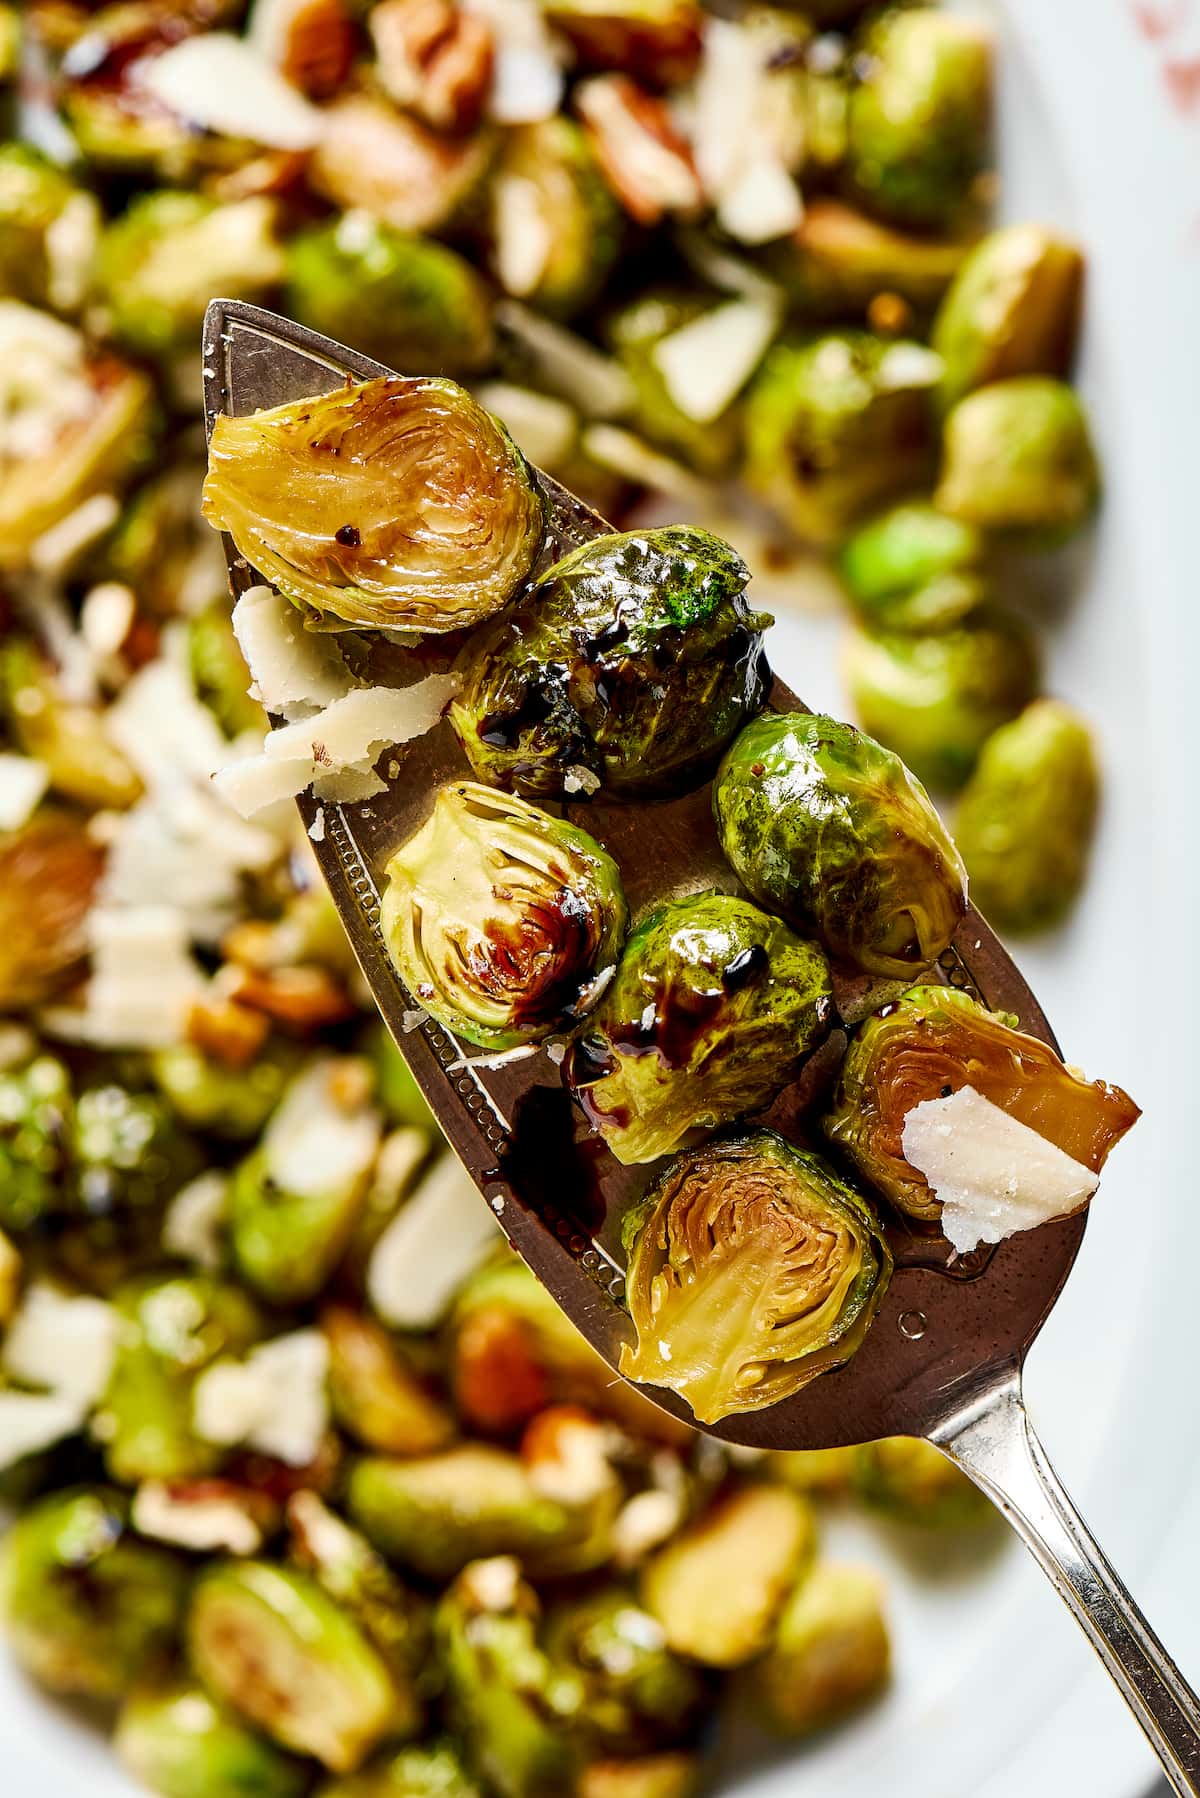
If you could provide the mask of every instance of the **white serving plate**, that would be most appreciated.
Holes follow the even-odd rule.
[[[1195,1402],[1200,1228],[1194,1136],[1200,1104],[1195,1021],[1200,992],[1200,815],[1192,758],[1200,758],[1200,555],[1200,97],[1170,65],[1200,63],[1200,0],[1009,0],[995,9],[1001,41],[1000,143],[1006,215],[1057,220],[1085,242],[1090,268],[1083,378],[1106,470],[1107,500],[1096,534],[1076,563],[1072,597],[1048,630],[1048,685],[1081,705],[1101,727],[1108,793],[1091,886],[1070,927],[1019,952],[1022,965],[1054,1022],[1068,1058],[1128,1086],[1146,1113],[1106,1175],[1074,1275],[1028,1366],[1029,1406],[1053,1458],[1106,1547],[1191,1679],[1200,1684],[1200,1406]],[[1153,1756],[1050,1588],[1015,1541],[964,1551],[835,1517],[827,1532],[829,1548],[879,1563],[890,1580],[897,1673],[892,1692],[858,1722],[772,1763],[749,1765],[732,1731],[723,1758],[721,1790],[751,1798],[1075,1798],[1142,1798],[1154,1778]],[[0,1654],[0,1789],[7,1798],[128,1798],[131,1788],[99,1737],[31,1691]],[[783,615],[772,642],[778,668],[811,705],[839,710],[836,619]]]

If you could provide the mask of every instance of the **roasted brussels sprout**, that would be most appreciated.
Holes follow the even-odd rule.
[[[546,0],[545,10],[549,23],[569,41],[581,65],[589,69],[622,71],[651,86],[672,86],[687,81],[695,71],[701,52],[703,13],[694,0]]]
[[[67,1131],[74,1104],[70,1076],[60,1060],[41,1054],[26,1065],[0,1072],[0,1223],[5,1229],[19,1233],[40,1221],[64,1202],[62,1189],[67,1161]]]
[[[888,10],[865,34],[857,66],[860,75],[849,101],[847,173],[862,202],[882,216],[920,228],[937,228],[953,223],[969,204],[974,186],[986,163],[990,135],[992,42],[990,33],[978,21],[923,6]]]
[[[852,1473],[854,1449],[845,1447],[828,1449],[771,1452],[767,1466],[769,1476],[785,1486],[818,1497],[836,1497],[844,1494],[849,1488]]]
[[[577,1788],[578,1798],[691,1798],[699,1783],[700,1768],[695,1757],[685,1753],[669,1752],[632,1759],[599,1760],[589,1763],[580,1774]]]
[[[935,496],[937,505],[950,515],[982,529],[1059,541],[1083,526],[1097,503],[1100,479],[1085,411],[1076,393],[1062,381],[1031,375],[998,381],[964,397],[946,417],[942,468]]]
[[[1064,375],[1069,365],[1077,331],[1084,263],[1078,248],[1045,226],[1026,224],[1005,227],[984,238],[967,257],[946,295],[934,322],[931,341],[945,364],[938,390],[939,403],[948,408],[973,389],[995,381],[1021,375]]]
[[[633,418],[640,433],[681,459],[700,475],[715,477],[728,473],[737,459],[742,441],[742,415],[736,401],[741,387],[754,369],[746,368],[734,392],[709,417],[696,416],[678,402],[681,397],[696,406],[700,395],[695,381],[667,380],[672,346],[678,335],[717,313],[719,297],[692,290],[655,289],[632,300],[611,316],[606,325],[607,340],[631,380],[636,401]],[[714,352],[710,343],[699,350],[702,367],[710,366]]]
[[[142,794],[142,780],[111,736],[104,713],[97,706],[64,697],[52,666],[28,640],[13,636],[0,650],[0,705],[14,740],[24,752],[44,763],[55,791],[89,808],[126,809]],[[98,869],[100,857],[93,848],[91,854]],[[58,832],[60,840],[68,826],[62,825]],[[31,828],[37,834],[37,822]]]
[[[806,315],[844,316],[848,313],[866,314],[879,295],[891,295],[922,311],[938,304],[970,249],[970,241],[962,237],[935,238],[908,233],[874,219],[837,199],[818,196],[806,205],[803,217],[793,236],[772,250],[772,267]]]
[[[113,337],[141,354],[158,355],[189,348],[199,332],[208,301],[215,294],[255,300],[283,280],[284,254],[276,235],[276,217],[272,201],[260,195],[223,204],[201,194],[165,190],[142,195],[106,230],[100,249],[98,281]]]
[[[354,1772],[392,1726],[396,1693],[386,1665],[355,1621],[311,1577],[259,1560],[213,1563],[201,1573],[195,1585],[187,1622],[188,1649],[193,1668],[211,1694],[287,1749],[310,1755],[334,1772]]]
[[[982,911],[1002,930],[1028,931],[1054,924],[1070,908],[1082,885],[1098,807],[1099,775],[1091,733],[1085,721],[1064,702],[1043,698],[988,738],[964,793],[955,820],[955,837],[971,877],[973,896]]]
[[[103,854],[79,820],[65,813],[44,809],[17,831],[0,835],[0,1012],[47,1000],[80,967],[87,952],[86,920],[104,865]]]
[[[772,1131],[760,1130],[718,1141],[676,1157],[626,1221],[628,1308],[637,1333],[636,1346],[623,1345],[618,1366],[625,1377],[671,1388],[686,1399],[700,1423],[762,1408],[790,1396],[822,1372],[841,1365],[860,1347],[888,1284],[892,1260],[869,1202],[839,1178],[819,1156],[789,1144]]]
[[[347,1244],[366,1192],[369,1169],[356,1158],[345,1174],[314,1166],[312,1183],[289,1190],[276,1178],[268,1150],[260,1145],[238,1167],[231,1183],[228,1205],[230,1244],[236,1268],[249,1286],[273,1303],[298,1303],[317,1294],[331,1274]],[[296,1175],[302,1171],[294,1161],[289,1164]]]
[[[573,119],[555,117],[516,127],[507,133],[501,157],[490,178],[489,263],[504,290],[554,316],[570,317],[593,299],[621,247],[622,214],[601,174],[586,135]]]
[[[221,415],[213,430],[203,505],[208,521],[229,532],[249,562],[291,599],[332,626],[365,625],[433,633],[475,624],[505,605],[527,576],[542,540],[544,503],[534,477],[503,428],[463,390],[446,380],[382,378],[240,418]],[[329,481],[329,464],[335,460],[338,479]]]
[[[322,135],[309,164],[308,181],[313,190],[342,208],[360,209],[403,232],[438,232],[462,216],[476,194],[490,165],[495,142],[485,131],[461,138],[433,131],[415,117],[366,94],[351,94],[337,100],[324,110]]]
[[[923,345],[904,340],[889,341],[861,331],[826,335],[801,345],[782,340],[770,351],[746,399],[746,480],[799,535],[821,545],[836,542],[861,513],[899,487],[916,484],[931,467],[933,448],[931,395],[941,371],[941,360]]]
[[[19,1302],[23,1263],[20,1252],[5,1232],[0,1228],[0,1327],[6,1327],[15,1313]]]
[[[251,677],[233,629],[228,601],[222,600],[190,616],[186,624],[188,665],[197,694],[213,713],[226,735],[234,739],[244,731],[264,732],[268,725],[262,705],[249,694]]]
[[[766,1647],[780,1612],[798,1577],[811,1562],[816,1550],[816,1525],[811,1508],[801,1496],[776,1486],[748,1486],[718,1500],[701,1518],[690,1524],[648,1562],[641,1576],[641,1603],[660,1623],[672,1650],[709,1666],[727,1668],[749,1661]]]
[[[97,201],[39,151],[23,143],[9,142],[0,145],[0,295],[63,311],[73,311],[84,299],[91,276],[91,262],[99,236],[100,214]],[[0,19],[0,36],[3,40],[3,23]]]
[[[178,1126],[158,1096],[135,1091],[112,1080],[80,1091],[68,1124],[68,1146],[72,1163],[72,1202],[85,1216],[100,1217],[122,1212],[150,1211],[199,1170],[197,1146]]]
[[[190,617],[210,606],[224,621],[226,637],[232,639],[228,578],[220,542],[204,521],[201,511],[202,462],[198,455],[149,479],[130,497],[112,534],[100,552],[102,575],[134,589],[141,609],[154,618],[173,618],[181,611]],[[229,649],[216,633],[206,639],[204,625],[197,625],[195,642],[189,625],[188,661],[202,699],[213,706],[226,730],[230,727],[223,714],[231,704],[230,682],[241,677],[232,673]],[[239,688],[237,711],[245,711],[247,679]],[[216,644],[211,669],[207,659],[210,644]]]
[[[188,1128],[203,1130],[219,1137],[238,1142],[257,1135],[279,1102],[288,1081],[296,1070],[297,1052],[290,1044],[272,1043],[257,1054],[249,1066],[231,1066],[208,1055],[192,1043],[182,1042],[151,1052],[150,1071],[156,1085],[178,1119]]]
[[[316,1798],[484,1798],[481,1790],[462,1764],[458,1751],[449,1741],[439,1741],[430,1745],[410,1746],[357,1774],[325,1784],[319,1790]]]
[[[818,714],[786,714],[764,717],[746,728],[726,755],[713,788],[714,811],[724,854],[751,895],[819,938],[834,959],[889,979],[932,964],[949,943],[967,907],[963,865],[925,792],[894,755],[854,728]]]
[[[329,1391],[334,1414],[342,1428],[364,1446],[382,1453],[421,1456],[444,1448],[455,1433],[453,1416],[407,1364],[384,1327],[350,1307],[333,1305],[321,1312],[321,1328],[329,1347]]]
[[[934,631],[957,624],[979,607],[985,592],[978,568],[984,553],[982,537],[973,527],[946,515],[926,501],[912,500],[897,504],[857,529],[840,551],[840,569],[863,621],[887,631]]]
[[[616,961],[629,916],[616,863],[589,834],[517,798],[465,781],[440,788],[430,819],[389,861],[380,922],[390,955],[413,997],[445,1026],[469,1041],[498,1051],[540,1039],[553,1030],[569,1027],[594,1004],[598,980]]]
[[[996,1523],[998,1515],[990,1500],[958,1467],[929,1442],[918,1438],[896,1437],[860,1446],[852,1451],[854,1458],[853,1483],[857,1496],[871,1508],[897,1520],[934,1529],[971,1528]]]
[[[242,1353],[258,1339],[263,1328],[254,1304],[240,1288],[203,1275],[188,1277],[144,1277],[118,1290],[113,1299],[123,1323],[102,1408],[105,1464],[111,1477],[129,1486],[144,1480],[182,1480],[211,1473],[219,1466],[224,1451],[202,1440],[192,1427],[191,1398],[198,1375],[221,1355]]]
[[[493,351],[489,295],[479,276],[461,256],[442,244],[399,231],[365,213],[356,212],[306,230],[291,239],[287,251],[287,306],[289,314],[312,328],[351,344],[406,374],[458,375],[485,367]]]
[[[476,635],[463,654],[463,689],[450,708],[450,720],[477,775],[494,784],[532,795],[587,795],[599,787],[623,797],[680,791],[704,776],[735,733],[763,705],[769,680],[760,638],[770,619],[750,609],[743,594],[750,574],[737,554],[704,530],[681,526],[601,537],[578,548],[548,570],[521,606]]]
[[[860,1173],[902,1211],[917,1218],[936,1218],[940,1208],[924,1177],[904,1159],[901,1142],[905,1117],[916,1105],[968,1086],[1096,1172],[1113,1146],[1135,1121],[1139,1110],[1121,1089],[1085,1080],[1065,1067],[1054,1051],[1001,1015],[991,1013],[966,993],[952,987],[918,986],[862,1026],[851,1044],[824,1128],[827,1136],[845,1153]]]
[[[787,926],[742,899],[714,892],[678,899],[650,913],[631,933],[614,979],[585,1035],[570,1046],[563,1074],[590,1121],[622,1163],[650,1161],[678,1147],[698,1130],[709,1130],[763,1107],[795,1076],[807,1052],[824,1036],[834,1009],[829,970],[821,950],[795,936]]]
[[[820,1561],[800,1580],[782,1612],[772,1643],[748,1682],[766,1722],[779,1733],[791,1736],[808,1734],[840,1720],[880,1690],[889,1672],[890,1644],[882,1607],[882,1586],[878,1575],[866,1568]]]
[[[581,1746],[575,1732],[586,1704],[582,1679],[544,1654],[537,1641],[538,1598],[521,1578],[517,1561],[503,1557],[475,1562],[464,1570],[442,1599],[437,1612],[438,1640],[446,1671],[448,1711],[473,1767],[488,1787],[502,1798],[549,1798],[572,1789]]]
[[[577,1673],[584,1683],[588,1743],[596,1753],[639,1754],[689,1739],[705,1707],[708,1690],[696,1670],[670,1651],[661,1623],[638,1605],[630,1592],[613,1587],[565,1604],[550,1614],[545,1635],[545,1647],[552,1658]]]
[[[974,613],[955,628],[916,634],[908,631],[852,632],[842,660],[847,688],[861,727],[896,753],[920,779],[937,788],[956,788],[967,778],[991,732],[1018,715],[1036,691],[1038,672],[1036,646],[1029,630],[1016,616],[991,610]]]
[[[126,1499],[109,1489],[81,1489],[56,1492],[36,1502],[13,1522],[0,1546],[0,1617],[14,1654],[29,1675],[54,1692],[101,1700],[120,1698],[132,1682],[164,1660],[174,1646],[185,1602],[186,1570],[176,1555],[130,1535]]]
[[[310,1785],[309,1770],[215,1704],[202,1687],[180,1678],[168,1684],[134,1690],[122,1705],[114,1735],[115,1752],[132,1774],[162,1798],[303,1798]]]

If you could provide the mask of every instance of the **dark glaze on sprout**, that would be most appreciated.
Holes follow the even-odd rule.
[[[696,1128],[710,1129],[764,1106],[794,1077],[806,1053],[825,1035],[832,1012],[828,969],[822,953],[745,899],[709,892],[677,900],[650,913],[630,935],[615,978],[597,1010],[594,1025],[570,1046],[563,1074],[588,1119],[620,1161],[650,1160],[682,1144]]]
[[[763,706],[769,678],[760,638],[770,619],[749,609],[744,596],[749,573],[736,553],[706,532],[686,526],[603,537],[581,547],[551,568],[518,606],[472,637],[460,662],[464,688],[448,715],[479,778],[525,794],[583,796],[598,782],[617,795],[655,795],[681,791],[704,776],[741,725]]]
[[[452,1031],[484,1047],[506,1050],[578,1022],[599,992],[598,977],[615,962],[625,930],[627,911],[616,865],[590,835],[525,803],[467,781],[441,788],[430,819],[391,859],[381,921],[392,957],[412,996]]]

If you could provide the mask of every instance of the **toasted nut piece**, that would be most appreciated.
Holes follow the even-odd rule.
[[[305,1032],[314,1032],[353,1015],[354,1006],[339,982],[326,970],[314,967],[281,968],[267,974],[227,965],[219,977],[219,985],[227,999],[256,1010],[284,1025]]]
[[[272,61],[292,84],[311,97],[328,98],[340,88],[349,74],[355,51],[355,29],[342,0],[258,0],[254,10],[253,32]]]
[[[387,94],[400,105],[410,108],[437,130],[468,132],[479,123],[492,78],[494,57],[491,31],[485,21],[446,0],[385,0],[371,11],[370,28],[375,44],[378,76]]]
[[[655,225],[667,214],[696,215],[703,206],[703,192],[689,147],[677,130],[665,103],[624,75],[608,75],[584,81],[576,92],[577,110],[589,134],[602,171],[627,212],[640,224]]]
[[[264,1010],[249,1008],[230,999],[206,995],[192,1004],[186,1026],[187,1040],[227,1067],[242,1068],[252,1064],[270,1032],[270,1021]]]
[[[510,1434],[541,1410],[549,1398],[548,1376],[535,1334],[525,1321],[505,1305],[485,1306],[466,1317],[457,1334],[455,1366],[455,1404],[469,1424],[488,1433]]]

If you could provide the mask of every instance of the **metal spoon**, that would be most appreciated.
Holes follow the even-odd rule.
[[[1032,1551],[1095,1647],[1158,1755],[1175,1793],[1200,1795],[1200,1703],[1160,1644],[1059,1483],[1026,1416],[1020,1379],[1025,1356],[1063,1287],[1085,1230],[1084,1214],[963,1256],[889,1223],[897,1271],[866,1341],[848,1365],[767,1410],[727,1419],[710,1432],[728,1441],[776,1450],[828,1447],[902,1434],[930,1439],[990,1496]],[[423,822],[434,789],[469,772],[449,727],[442,723],[425,737],[383,755],[390,791],[366,804],[326,807],[316,857],[372,993],[448,1139],[520,1254],[613,1369],[632,1328],[624,1308],[619,1219],[646,1183],[646,1170],[623,1168],[589,1134],[545,1054],[493,1069],[470,1067],[465,1048],[413,1004],[386,953],[378,925],[382,870],[395,848]],[[346,380],[393,373],[374,360],[257,307],[215,299],[207,311],[203,342],[206,422],[334,390]],[[673,895],[732,882],[716,842],[707,787],[682,799],[654,805],[593,803],[577,809],[580,819],[617,857],[633,912]],[[1019,1017],[1022,1028],[1054,1045],[1053,1033],[1034,996],[986,923],[972,909],[939,965],[940,977]],[[544,475],[551,522],[539,567],[609,528],[598,515]],[[259,579],[226,538],[232,588],[238,594]],[[803,1105],[805,1092],[793,1089],[771,1112],[784,1125]],[[674,1394],[647,1388],[654,1401],[690,1422],[690,1412]],[[772,700],[779,709],[799,709],[800,701],[777,681]],[[865,996],[850,989],[840,995],[844,1012]],[[302,797],[300,811],[310,825],[318,808]]]

